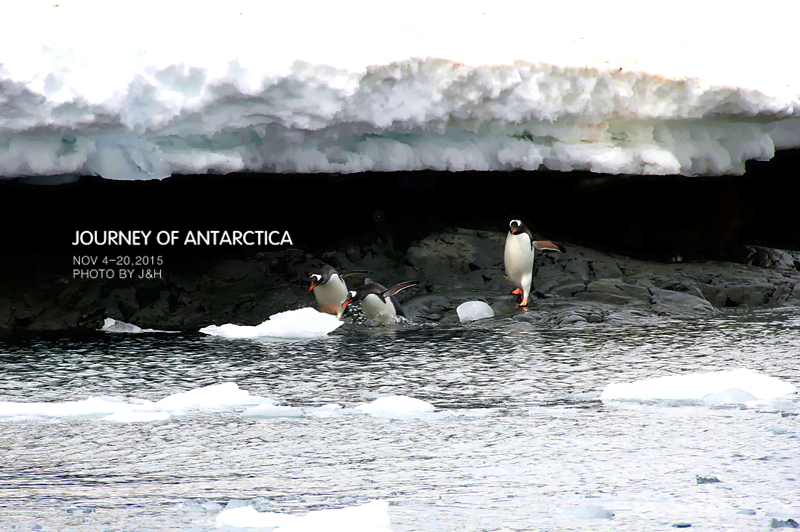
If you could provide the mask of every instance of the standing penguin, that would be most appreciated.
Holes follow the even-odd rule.
[[[362,308],[369,319],[379,324],[385,324],[396,323],[398,316],[406,318],[406,315],[395,296],[401,290],[418,285],[417,281],[407,281],[393,286],[388,289],[376,282],[369,282],[349,292],[346,299],[342,305],[342,309],[354,301],[361,302]]]
[[[355,270],[339,273],[330,265],[324,264],[321,268],[307,272],[307,277],[313,282],[308,291],[313,291],[322,312],[335,315],[340,319],[344,311],[342,304],[347,297],[348,293],[347,287],[343,278],[353,274],[366,274],[367,270]]]
[[[530,230],[518,218],[510,221],[504,252],[504,260],[507,277],[518,287],[511,293],[523,296],[520,307],[527,306],[529,297],[533,284],[533,270],[535,250],[567,252],[565,248],[560,244],[550,241],[534,241]]]

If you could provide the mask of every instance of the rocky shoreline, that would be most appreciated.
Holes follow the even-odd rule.
[[[514,316],[524,322],[557,326],[578,326],[588,323],[619,323],[657,316],[707,316],[729,307],[762,308],[800,305],[800,252],[744,245],[739,250],[740,262],[700,261],[663,263],[639,260],[562,241],[568,253],[537,253],[534,283],[539,293],[525,310],[518,309],[512,283],[504,278],[503,255],[505,233],[456,228],[438,232],[412,244],[404,253],[397,253],[390,242],[348,243],[334,251],[297,249],[217,259],[185,260],[164,269],[164,278],[138,281],[76,280],[55,272],[57,261],[28,256],[15,259],[19,271],[5,271],[0,282],[0,333],[23,332],[98,330],[106,317],[151,329],[195,331],[204,326],[232,323],[255,326],[277,312],[316,305],[304,273],[308,267],[328,263],[340,270],[367,269],[371,278],[388,286],[406,280],[418,280],[421,288],[400,293],[400,299],[412,322],[458,322],[455,309],[461,302],[477,300],[490,304],[497,316]],[[360,280],[351,277],[350,286]]]

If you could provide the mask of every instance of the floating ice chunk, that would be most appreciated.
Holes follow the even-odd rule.
[[[48,402],[17,403],[13,402],[0,402],[0,416],[38,416],[63,418],[86,417],[100,417],[110,415],[120,410],[130,409],[131,405],[114,401],[105,400],[98,397],[92,397],[84,400],[64,402],[60,403]]]
[[[228,338],[255,338],[264,337],[290,339],[312,338],[326,335],[341,326],[343,322],[334,316],[322,313],[309,307],[287,311],[272,315],[268,320],[257,326],[244,326],[232,324],[225,324],[221,326],[209,326],[199,330],[203,333]]]
[[[172,416],[185,415],[185,410],[198,409],[212,409],[226,407],[246,406],[273,403],[271,399],[253,396],[238,387],[235,383],[223,383],[174,394],[155,402],[133,399],[128,403],[115,398],[103,397],[91,397],[82,401],[31,403],[0,402],[0,417],[10,417],[33,416],[59,418],[96,418],[108,421],[125,422],[140,422],[164,420]]]
[[[457,313],[461,322],[467,322],[494,317],[495,314],[492,308],[484,302],[480,301],[472,301],[463,303],[457,307]]]
[[[197,514],[216,514],[222,509],[221,505],[215,502],[202,499],[193,499],[176,504],[177,509],[188,513]]]
[[[590,505],[581,505],[564,509],[563,514],[569,516],[584,519],[604,518],[608,519],[613,517],[614,513],[605,509],[601,506],[595,505]]]
[[[259,512],[251,506],[246,506],[230,509],[226,509],[217,515],[215,522],[217,527],[227,526],[241,528],[280,527],[297,519],[297,517],[287,514],[282,514],[271,512]]]
[[[435,408],[432,404],[411,397],[394,395],[382,397],[370,403],[360,405],[355,407],[355,410],[377,417],[383,417],[400,418],[411,417],[423,413],[433,412]]]
[[[313,511],[304,516],[299,517],[271,512],[259,512],[249,506],[222,511],[217,517],[215,523],[217,527],[229,526],[246,528],[278,527],[275,532],[317,532],[323,530],[327,532],[390,532],[390,519],[388,513],[388,503],[384,501],[373,501],[366,504],[348,508]]]
[[[178,333],[181,331],[168,331],[152,329],[143,329],[135,325],[110,318],[106,318],[103,325],[99,331],[118,333],[152,333],[156,332],[161,333]]]
[[[236,383],[229,382],[221,384],[203,387],[171,395],[155,403],[153,407],[166,411],[171,411],[189,409],[206,409],[235,406],[270,404],[274,402],[270,399],[253,396],[248,392],[240,389]]]
[[[262,404],[257,406],[249,408],[240,414],[242,418],[257,418],[304,417],[305,414],[302,408],[269,404]]]
[[[628,383],[607,384],[601,395],[602,400],[702,400],[711,394],[710,400],[715,400],[715,394],[728,391],[733,398],[734,393],[743,396],[738,392],[729,392],[735,388],[760,400],[772,399],[798,392],[797,388],[790,383],[746,369],[734,369],[736,370],[660,377]]]
[[[106,318],[104,321],[104,324],[100,330],[107,332],[138,333],[144,332],[143,329],[135,325],[110,318]]]
[[[322,530],[329,532],[391,532],[387,501],[373,501],[358,506],[334,510],[322,510],[310,513],[280,527],[277,531],[284,532],[316,532]]]

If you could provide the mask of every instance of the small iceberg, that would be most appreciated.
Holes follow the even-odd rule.
[[[272,512],[259,512],[251,506],[246,506],[223,510],[216,518],[215,524],[219,528],[224,527],[253,528],[277,527],[274,532],[316,532],[322,530],[333,532],[391,532],[387,501],[373,501],[362,505],[340,509],[330,509],[313,511],[302,517]]]
[[[379,398],[369,403],[359,405],[355,407],[355,410],[375,417],[402,418],[414,417],[420,414],[428,413],[434,411],[435,407],[431,404],[421,400],[406,396],[393,395]]]
[[[190,409],[213,409],[225,407],[246,406],[275,403],[272,399],[254,396],[248,392],[240,389],[236,383],[229,382],[221,384],[212,385],[170,395],[156,402],[153,406],[159,410],[168,411],[180,411]]]
[[[563,510],[564,516],[574,517],[582,519],[609,519],[614,517],[614,513],[606,509],[601,506],[588,504],[584,504],[573,507],[570,507]]]
[[[494,317],[495,315],[494,311],[487,303],[480,301],[472,301],[463,303],[456,308],[461,323]]]
[[[734,370],[659,377],[627,383],[616,383],[606,385],[601,395],[601,400],[687,400],[702,401],[708,404],[715,404],[729,402],[744,402],[756,400],[769,400],[796,393],[798,389],[790,383],[746,369],[736,369]]]
[[[309,307],[287,311],[272,315],[268,320],[256,326],[245,326],[233,324],[226,324],[219,326],[213,325],[200,329],[201,333],[219,337],[244,339],[261,338],[292,339],[304,339],[324,336],[341,326],[343,322],[333,315],[323,313]]]
[[[103,326],[99,330],[104,332],[119,333],[131,333],[135,334],[142,333],[178,333],[181,331],[170,331],[151,329],[143,329],[135,325],[110,318],[105,318]]]

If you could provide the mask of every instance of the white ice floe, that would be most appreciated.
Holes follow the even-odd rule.
[[[264,404],[249,408],[240,414],[242,418],[260,418],[264,419],[275,418],[285,418],[283,417],[295,418],[304,417],[306,413],[303,408],[270,404]]]
[[[379,398],[369,403],[359,405],[355,407],[355,410],[377,417],[401,418],[412,417],[422,414],[435,411],[435,407],[431,404],[421,400],[406,396],[394,395]]]
[[[494,317],[495,315],[494,311],[487,303],[480,301],[472,301],[463,303],[457,307],[457,313],[461,322],[467,322]]]
[[[431,404],[405,396],[391,396],[382,398],[371,403],[361,404],[354,407],[343,407],[337,404],[329,404],[318,407],[299,407],[265,404],[252,407],[242,412],[241,417],[253,419],[290,418],[327,418],[343,416],[355,416],[368,414],[374,417],[392,419],[416,419],[430,421],[449,419],[487,417],[494,409],[468,409],[436,410]]]
[[[223,383],[199,388],[171,395],[156,402],[141,400],[133,400],[129,402],[107,397],[91,397],[86,400],[62,402],[36,402],[28,403],[0,402],[0,417],[18,418],[23,417],[72,418],[93,418],[121,422],[139,422],[165,420],[174,415],[181,415],[190,410],[204,410],[274,403],[271,399],[254,396],[241,389],[234,383]]]
[[[304,339],[324,336],[341,326],[343,322],[333,315],[323,313],[309,307],[287,311],[272,315],[268,320],[256,326],[246,326],[231,324],[225,324],[221,326],[210,326],[200,329],[200,332],[210,335],[219,337],[248,339],[253,338]]]
[[[388,503],[384,501],[374,501],[354,507],[313,511],[301,517],[271,512],[259,512],[250,506],[227,509],[221,512],[216,519],[216,526],[221,528],[225,526],[247,528],[278,527],[275,532],[317,532],[321,531],[332,532],[384,532],[391,531],[388,510]]]
[[[104,321],[104,325],[101,327],[100,331],[116,333],[156,333],[154,332],[163,333],[177,333],[180,331],[168,331],[152,329],[143,329],[135,325],[110,318],[106,318]]]
[[[798,389],[792,384],[777,378],[764,375],[748,369],[736,369],[734,370],[659,377],[628,383],[618,383],[606,385],[601,395],[602,400],[688,400],[703,401],[708,404],[727,403],[725,402],[742,403],[758,400],[769,400],[796,393]]]
[[[244,406],[274,403],[271,399],[253,396],[249,392],[240,389],[236,383],[229,382],[216,385],[203,387],[171,395],[153,404],[156,408],[167,411],[174,411],[192,409],[208,409],[238,406]]]
[[[296,407],[280,405],[263,404],[246,409],[241,415],[242,418],[253,418],[257,419],[314,417],[332,417],[357,413],[357,411],[351,408],[344,408],[340,405],[336,404],[327,404],[320,407]]]
[[[570,517],[575,517],[583,519],[594,519],[598,518],[607,519],[614,517],[614,513],[598,505],[583,504],[574,507],[570,507],[563,510],[563,514]]]
[[[723,174],[743,172],[745,160],[773,158],[775,149],[800,147],[800,72],[782,52],[796,49],[794,33],[777,30],[758,14],[789,13],[781,0],[763,0],[757,6],[678,1],[667,11],[659,4],[641,5],[622,0],[579,5],[555,2],[431,2],[415,0],[399,3],[345,1],[313,4],[248,0],[217,3],[178,1],[157,4],[158,17],[148,8],[132,10],[118,3],[64,1],[57,4],[33,0],[3,6],[3,19],[36,23],[10,24],[0,34],[0,94],[4,95],[0,128],[0,176],[52,176],[52,183],[70,182],[76,174],[100,175],[110,179],[159,179],[176,173],[397,171],[402,170],[580,170],[632,174]]]

